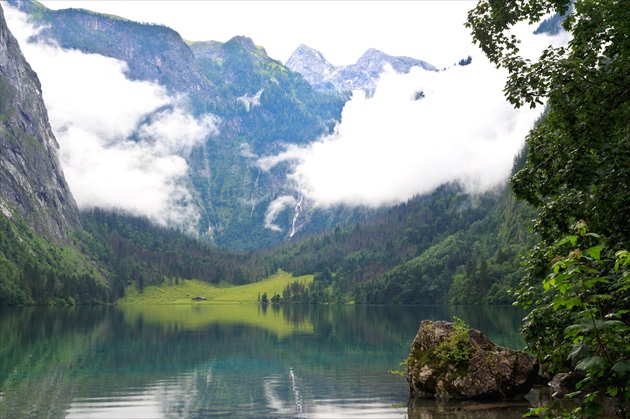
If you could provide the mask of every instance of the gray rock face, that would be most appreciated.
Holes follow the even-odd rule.
[[[300,73],[304,78],[315,90],[326,91],[340,91],[347,90],[340,75],[339,69],[333,65],[325,58],[321,52],[302,44],[295,50],[287,61],[285,66],[293,71]]]
[[[46,109],[43,101],[40,83],[36,75],[24,58],[17,42],[8,29],[1,6],[0,9],[0,206],[3,214],[9,218],[18,217],[24,220],[38,233],[50,240],[57,242],[66,242],[68,229],[80,226],[77,206],[65,180],[58,157],[58,145],[51,130]]]
[[[407,376],[411,397],[432,397],[440,399],[476,399],[495,400],[520,398],[529,392],[538,373],[538,360],[526,353],[499,346],[494,343],[479,331],[472,329],[462,332],[449,322],[440,321],[434,322],[426,320],[421,322],[420,327],[413,343],[408,361]]]
[[[285,63],[286,67],[301,74],[311,85],[314,89],[324,91],[339,91],[358,90],[373,91],[380,76],[383,72],[387,63],[398,73],[407,73],[414,67],[418,67],[428,71],[436,71],[435,67],[424,61],[406,57],[391,56],[373,48],[365,52],[355,64],[337,67],[328,62],[320,52],[301,44]]]

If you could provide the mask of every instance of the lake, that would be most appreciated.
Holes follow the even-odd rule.
[[[391,373],[407,357],[421,319],[452,321],[455,315],[502,345],[522,350],[523,344],[516,333],[524,313],[514,307],[322,305],[318,306],[198,305],[174,306],[98,306],[15,308],[0,309],[0,418],[53,417],[80,418],[186,418],[209,417],[294,418],[401,418],[405,417],[438,418],[519,417],[528,410],[528,403],[487,404],[471,403],[442,403],[431,400],[409,402],[407,380]]]

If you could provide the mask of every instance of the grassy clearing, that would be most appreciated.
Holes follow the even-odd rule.
[[[269,330],[280,338],[295,333],[313,333],[313,324],[306,319],[289,322],[283,314],[283,307],[263,307],[258,304],[258,297],[265,293],[271,298],[275,293],[281,294],[287,284],[296,281],[310,283],[313,279],[312,275],[297,277],[282,271],[278,273],[262,281],[241,286],[216,286],[197,280],[180,281],[178,285],[170,285],[166,282],[159,286],[146,287],[141,295],[133,285],[127,288],[125,297],[118,302],[125,315],[125,321],[134,324],[140,320],[149,324],[161,325],[166,330],[190,330],[199,329],[214,324],[244,324]],[[207,301],[193,301],[192,298],[198,296],[206,297]]]
[[[288,283],[299,281],[307,284],[313,281],[313,276],[309,275],[298,277],[294,277],[290,274],[281,270],[264,280],[258,282],[240,286],[216,286],[197,280],[180,280],[178,285],[170,285],[166,282],[158,286],[150,286],[145,288],[142,294],[133,286],[127,287],[125,296],[117,303],[121,305],[135,304],[150,305],[177,304],[186,305],[231,304],[257,304],[259,296],[266,292],[270,299],[276,293],[280,295]],[[192,301],[195,296],[206,297],[207,301]]]

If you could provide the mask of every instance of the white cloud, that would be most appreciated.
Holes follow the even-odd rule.
[[[297,202],[295,198],[291,196],[285,195],[277,198],[268,205],[267,211],[265,215],[265,228],[267,228],[276,231],[282,231],[281,227],[275,224],[275,220],[280,213],[286,208],[295,206]]]
[[[485,191],[505,182],[511,170],[514,156],[522,148],[526,136],[541,113],[541,108],[532,109],[525,107],[514,109],[506,100],[503,93],[507,72],[495,68],[476,47],[471,64],[463,67],[457,66],[438,72],[427,72],[416,68],[408,74],[397,74],[390,69],[382,75],[373,97],[369,98],[357,91],[343,109],[342,118],[334,133],[306,147],[289,146],[281,154],[259,158],[256,164],[265,171],[284,161],[294,162],[288,179],[294,184],[301,182],[306,195],[317,205],[328,206],[337,204],[379,206],[401,202],[417,194],[427,193],[447,182],[460,182],[471,192]],[[525,57],[535,61],[544,47],[566,44],[569,38],[565,31],[555,37],[532,35],[536,25],[519,24],[512,31],[523,40],[519,48]]]
[[[308,149],[302,148],[296,145],[292,144],[287,144],[285,149],[286,150],[276,155],[264,156],[258,159],[255,164],[261,169],[265,171],[268,171],[275,166],[280,163],[285,161],[300,160],[303,158]],[[257,157],[254,154],[253,157]]]
[[[163,224],[172,224],[195,223],[198,217],[195,207],[181,204],[190,201],[190,195],[181,182],[187,174],[187,164],[182,157],[174,155],[159,155],[146,144],[126,140],[109,147],[103,145],[101,138],[77,126],[72,126],[63,134],[62,157],[66,177],[80,206],[84,208],[97,207],[115,209],[125,209],[134,213],[147,216]]]
[[[341,123],[333,134],[307,147],[289,145],[283,153],[255,160],[260,169],[269,170],[281,161],[295,162],[288,183],[301,185],[310,200],[320,205],[349,204],[380,205],[403,201],[415,194],[428,192],[445,182],[459,180],[472,190],[487,189],[506,179],[514,157],[540,110],[514,109],[503,98],[504,73],[495,69],[471,43],[469,31],[463,27],[467,12],[475,2],[291,2],[247,2],[257,10],[255,21],[240,22],[225,18],[235,5],[231,2],[152,2],[148,9],[145,2],[73,2],[68,6],[98,8],[130,18],[166,23],[190,39],[226,40],[237,34],[250,36],[273,56],[285,60],[300,42],[316,48],[337,65],[353,63],[367,48],[374,47],[393,55],[405,55],[423,59],[442,67],[472,54],[473,64],[436,73],[414,71],[407,75],[384,74],[372,99],[357,93],[344,109]],[[63,51],[67,61],[49,70],[50,61],[33,64],[43,81],[45,98],[51,109],[51,120],[66,159],[74,164],[65,170],[78,202],[114,202],[119,191],[129,190],[125,203],[152,188],[156,193],[131,204],[139,213],[167,214],[173,203],[164,203],[167,196],[186,203],[185,175],[187,168],[182,158],[201,137],[214,131],[212,117],[194,121],[159,85],[126,81],[124,63],[100,57],[80,68],[85,55]],[[111,183],[97,187],[99,191],[111,186],[109,193],[90,190],[86,180],[99,163],[86,158],[100,155],[121,162],[117,168],[120,178],[110,173]],[[533,28],[520,25],[514,30],[525,39],[520,49],[529,57],[550,43],[566,42],[566,38],[530,37]],[[270,205],[265,218],[268,228],[277,229],[274,221],[282,210],[295,204],[295,197],[281,196]],[[77,128],[85,132],[85,155],[65,150]],[[290,39],[277,31],[266,32],[275,16],[281,16],[282,24],[292,22]],[[256,106],[256,96],[243,97],[244,106]],[[150,123],[137,127],[140,117],[152,115]],[[257,157],[245,146],[240,153],[251,159]],[[74,91],[82,77],[86,77],[84,91]],[[297,18],[287,20],[284,14],[274,13],[276,7]],[[159,178],[154,186],[145,176],[152,173]],[[218,16],[220,21],[208,26],[208,16]],[[53,48],[50,59],[60,59],[61,52]],[[51,7],[61,7],[62,2],[44,2]],[[420,100],[412,100],[420,90],[426,96]],[[104,170],[93,182],[108,178]],[[29,60],[45,53],[41,47]],[[132,131],[140,142],[128,141]],[[360,18],[347,19],[361,9]],[[331,30],[321,32],[323,20]],[[307,14],[312,17],[306,22],[298,17]],[[354,42],[341,42],[350,34]],[[178,206],[184,214],[191,206]],[[380,30],[374,31],[374,22],[378,22]],[[65,104],[64,97],[74,98]]]
[[[185,99],[170,97],[163,87],[150,82],[131,81],[125,77],[127,63],[95,54],[85,54],[75,50],[64,50],[55,46],[26,42],[36,30],[26,22],[25,15],[7,6],[5,12],[9,26],[19,42],[25,56],[40,78],[52,128],[60,145],[60,156],[66,179],[80,208],[98,207],[123,209],[138,215],[147,216],[162,224],[174,224],[190,228],[196,224],[199,216],[187,187],[188,166],[184,158],[193,147],[217,132],[217,118],[211,115],[196,118],[186,111]]]
[[[482,57],[476,56],[470,66],[452,68],[441,72],[429,72],[417,69],[403,76],[390,70],[383,75],[372,98],[368,98],[361,92],[356,92],[344,108],[341,121],[334,134],[304,148],[292,146],[278,156],[267,156],[258,160],[259,167],[268,170],[281,161],[294,160],[296,164],[290,176],[295,183],[300,179],[308,197],[321,206],[343,204],[377,206],[403,201],[416,194],[428,193],[445,182],[460,181],[472,191],[485,190],[505,181],[510,171],[514,155],[518,152],[540,111],[528,109],[514,110],[503,97],[504,74],[498,71]],[[424,92],[424,98],[415,101],[416,92]]]
[[[210,135],[214,135],[218,134],[217,124],[218,118],[212,115],[205,115],[198,119],[187,113],[180,107],[173,109],[169,109],[156,113],[148,123],[141,126],[139,130],[139,134],[142,139],[154,144],[155,150],[158,154],[188,154],[194,146],[200,143]]]
[[[236,99],[239,101],[243,104],[247,112],[249,112],[253,107],[260,106],[260,99],[264,89],[260,89],[255,95],[246,94]]]

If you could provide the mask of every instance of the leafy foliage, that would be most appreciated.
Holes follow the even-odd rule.
[[[562,25],[574,36],[567,47],[549,47],[543,51],[538,62],[533,62],[520,56],[516,37],[509,33],[509,28],[522,19],[533,24],[551,10],[563,15],[569,10],[570,1],[531,0],[498,7],[499,3],[482,1],[469,15],[468,26],[472,29],[473,37],[493,63],[507,69],[510,74],[505,87],[506,98],[516,106],[541,104],[547,98],[549,111],[545,118],[532,130],[527,139],[528,155],[526,165],[511,180],[516,195],[540,209],[540,215],[534,227],[548,245],[567,233],[570,225],[580,219],[588,219],[592,228],[622,247],[627,245],[630,237],[630,193],[618,186],[630,184],[630,73],[630,41],[627,35],[630,10],[623,1],[575,1],[573,13],[567,16]]]
[[[630,393],[630,303],[630,253],[625,250],[613,252],[602,243],[602,237],[589,231],[585,222],[580,221],[573,228],[575,233],[558,242],[550,251],[561,253],[552,260],[551,271],[542,283],[544,292],[535,303],[535,307],[525,319],[523,331],[529,349],[544,361],[544,368],[553,371],[581,371],[586,375],[578,384],[578,391],[571,395],[586,395],[585,402],[574,413],[588,415],[597,413],[600,408],[591,395],[599,394],[617,398],[619,409],[625,414]],[[528,305],[529,293],[520,290],[519,299],[521,304]]]
[[[482,0],[469,14],[467,25],[472,31],[473,38],[493,63],[508,70],[509,75],[505,88],[506,97],[516,107],[540,104],[547,100],[548,108],[545,117],[530,133],[527,139],[527,162],[510,180],[516,196],[535,206],[539,212],[534,228],[541,241],[530,251],[527,272],[517,291],[518,303],[524,306],[536,305],[527,319],[523,331],[529,346],[552,372],[580,369],[587,375],[580,385],[580,392],[589,391],[576,415],[590,416],[598,393],[616,397],[620,414],[625,417],[627,411],[628,385],[628,299],[626,250],[630,244],[630,124],[630,44],[629,31],[630,9],[624,1],[529,0],[509,3]],[[573,36],[568,46],[548,46],[536,62],[521,57],[518,46],[519,41],[509,30],[520,21],[535,23],[550,11],[566,17],[561,26]],[[588,220],[590,227],[600,235],[590,233],[586,223],[580,220]],[[549,259],[554,262],[549,275]]]
[[[444,367],[451,366],[458,368],[465,368],[474,352],[470,342],[469,332],[469,328],[462,319],[456,318],[453,324],[453,331],[446,339],[436,346],[433,354],[439,361],[440,366]]]

